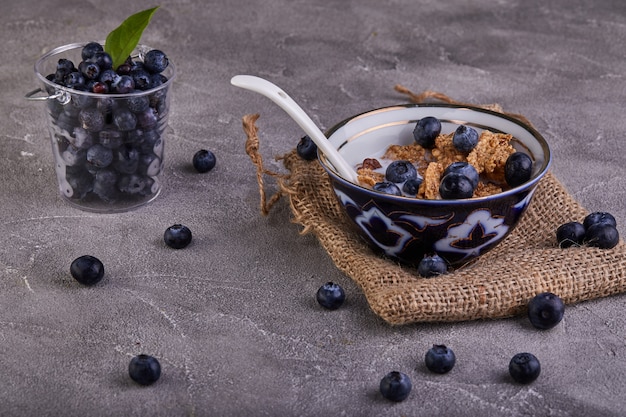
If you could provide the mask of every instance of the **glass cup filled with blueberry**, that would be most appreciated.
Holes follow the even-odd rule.
[[[69,203],[83,210],[108,213],[128,211],[154,200],[160,194],[164,155],[164,135],[168,122],[171,83],[175,76],[175,68],[163,51],[139,45],[124,63],[113,69],[111,57],[104,50],[102,41],[60,46],[43,55],[35,64],[35,73],[43,87],[28,94],[27,98],[46,102],[45,110],[51,141],[60,194]]]

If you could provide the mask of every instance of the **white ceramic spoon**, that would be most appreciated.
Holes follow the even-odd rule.
[[[236,75],[231,80],[231,84],[235,86],[256,92],[265,96],[273,101],[285,111],[304,131],[314,141],[318,148],[329,160],[340,175],[347,180],[353,182],[357,182],[355,169],[348,164],[345,160],[331,144],[326,137],[299,105],[287,94],[274,84],[262,78],[248,75]]]

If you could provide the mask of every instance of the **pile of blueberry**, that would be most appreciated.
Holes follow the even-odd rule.
[[[119,202],[148,200],[160,190],[157,178],[162,169],[163,149],[162,136],[168,112],[167,87],[160,87],[169,80],[162,73],[169,65],[168,57],[161,51],[154,49],[144,54],[143,60],[130,58],[116,69],[112,68],[112,59],[98,42],[90,42],[81,49],[81,60],[77,65],[69,59],[59,59],[55,71],[45,77],[55,85],[46,87],[53,91],[59,86],[68,88],[69,101],[49,100],[48,112],[52,122],[53,148],[57,165],[57,174],[62,193],[69,198],[108,204]]]

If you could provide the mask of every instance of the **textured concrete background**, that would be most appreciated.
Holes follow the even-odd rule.
[[[269,168],[281,168],[271,158],[292,148],[302,133],[285,113],[264,97],[230,86],[229,79],[236,74],[255,74],[274,81],[297,100],[323,129],[363,110],[406,101],[392,87],[399,82],[415,91],[438,90],[460,101],[501,104],[505,110],[526,115],[546,138],[554,150],[554,173],[587,209],[613,212],[620,225],[626,225],[624,149],[624,77],[626,73],[626,3],[621,0],[476,0],[369,0],[163,1],[142,41],[165,50],[178,67],[166,148],[165,190],[154,203],[131,213],[99,216],[71,208],[58,197],[50,147],[41,104],[25,101],[24,94],[36,86],[32,66],[42,53],[58,45],[102,38],[130,14],[155,4],[151,2],[55,0],[11,0],[3,2],[0,18],[0,83],[2,90],[0,117],[0,234],[3,238],[0,271],[0,416],[321,416],[477,415],[484,416],[621,416],[626,405],[626,298],[622,295],[568,306],[563,323],[549,332],[534,331],[523,317],[504,320],[391,327],[374,315],[357,287],[336,269],[313,236],[301,236],[284,201],[267,218],[260,215],[254,168],[245,153],[241,116],[260,111],[261,141]],[[533,352],[542,360],[543,375],[531,386],[514,385],[507,377],[508,359],[521,350]],[[107,271],[105,279],[92,289],[78,285],[68,274],[71,260],[86,253],[100,257]],[[127,377],[129,358],[141,352],[157,356],[164,371],[156,385],[141,388]],[[409,373],[415,388],[407,401],[393,405],[378,395],[379,380],[392,369]],[[433,343],[446,343],[457,353],[457,367],[445,376],[429,374],[423,367],[423,355]],[[328,279],[342,284],[348,293],[347,303],[338,312],[323,311],[314,300],[315,290]],[[179,252],[166,248],[161,240],[165,228],[174,223],[188,224],[194,234],[193,245]],[[214,171],[200,176],[189,167],[192,155],[200,148],[213,149],[219,161]]]

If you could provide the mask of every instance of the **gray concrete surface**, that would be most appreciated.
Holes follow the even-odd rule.
[[[3,241],[0,266],[0,415],[5,416],[528,416],[622,416],[626,405],[626,298],[622,295],[568,306],[564,322],[549,332],[534,331],[523,316],[506,320],[390,327],[372,313],[357,286],[337,270],[313,236],[301,236],[284,201],[267,217],[261,217],[254,169],[244,151],[241,116],[259,111],[263,151],[270,168],[281,168],[271,158],[292,148],[302,133],[296,124],[266,98],[230,86],[229,79],[236,74],[256,74],[276,82],[302,104],[322,129],[363,110],[406,101],[392,89],[397,82],[417,91],[436,89],[464,102],[499,103],[507,110],[526,115],[546,137],[554,151],[553,171],[587,209],[613,212],[621,225],[626,225],[624,149],[626,5],[623,1],[455,0],[306,0],[229,1],[163,0],[142,41],[165,50],[178,66],[166,149],[165,190],[153,204],[126,214],[96,215],[69,207],[58,197],[50,147],[40,103],[26,102],[24,94],[36,86],[32,65],[43,52],[59,45],[102,38],[131,13],[155,5],[148,1],[11,0],[3,2],[0,17],[0,82],[2,86],[0,146],[0,235]],[[542,360],[543,374],[530,386],[513,385],[507,377],[508,359],[521,350],[533,352]],[[150,388],[137,386],[126,376],[129,358],[141,352],[157,356],[163,367],[162,378]],[[68,275],[71,260],[88,252],[104,261],[107,277],[96,287],[82,287]],[[394,405],[378,395],[379,380],[390,370],[402,370],[413,378],[414,390],[407,401]],[[434,343],[444,343],[456,350],[457,367],[445,376],[429,374],[422,364],[424,352]],[[349,297],[343,309],[324,312],[314,301],[315,290],[328,279],[342,284]],[[187,224],[195,234],[193,244],[182,251],[169,250],[161,241],[165,228],[175,222]],[[215,170],[203,176],[192,172],[190,158],[199,148],[213,149],[219,161]]]

